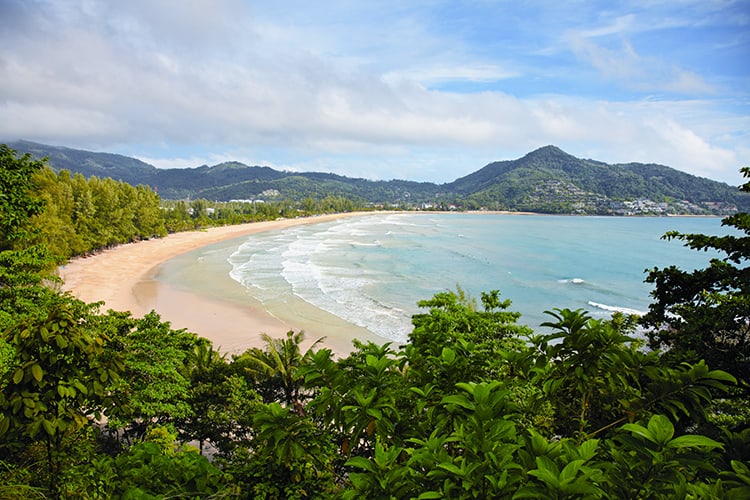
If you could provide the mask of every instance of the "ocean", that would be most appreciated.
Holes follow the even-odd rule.
[[[394,213],[362,216],[262,233],[195,251],[172,261],[168,280],[184,280],[183,286],[190,287],[191,266],[207,258],[224,261],[226,273],[247,292],[243,296],[281,318],[293,318],[303,307],[329,313],[347,322],[365,328],[386,341],[404,342],[411,330],[411,316],[420,311],[416,303],[442,291],[461,289],[478,300],[482,291],[499,290],[502,298],[512,300],[511,310],[522,313],[520,323],[536,328],[550,318],[543,312],[555,308],[587,309],[593,317],[607,317],[615,310],[638,313],[649,309],[651,285],[644,283],[647,269],[672,265],[688,270],[705,267],[712,255],[688,249],[678,241],[667,242],[660,236],[673,229],[685,233],[727,234],[717,218],[667,217],[658,218],[644,217],[631,218],[447,213]]]

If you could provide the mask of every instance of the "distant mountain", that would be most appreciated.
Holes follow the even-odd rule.
[[[446,190],[460,194],[480,205],[498,203],[501,208],[549,212],[628,213],[629,201],[649,200],[655,203],[654,210],[658,212],[665,204],[672,207],[683,206],[685,213],[716,210],[730,212],[736,210],[735,206],[747,208],[750,202],[750,196],[727,184],[691,175],[662,165],[634,163],[612,165],[597,161],[577,158],[553,146],[547,146],[536,150],[517,160],[494,162],[471,174],[445,185]]]
[[[116,154],[92,152],[56,146],[51,146],[28,141],[7,142],[6,145],[20,153],[29,153],[37,159],[48,157],[50,166],[55,170],[68,170],[74,173],[80,173],[86,177],[94,176],[111,178],[124,181],[134,185],[141,184],[150,184],[159,171],[156,167],[134,158]],[[130,182],[136,178],[138,182]]]
[[[160,169],[139,160],[121,155],[91,152],[24,141],[7,144],[21,153],[29,152],[36,158],[49,157],[49,166],[58,171],[64,169],[86,176],[111,177],[134,185],[143,184],[153,187],[164,199],[202,198],[219,201],[276,198],[300,200],[307,197],[343,196],[364,203],[432,207],[439,208],[496,209],[553,213],[607,214],[727,213],[750,209],[750,196],[727,184],[697,177],[662,165],[634,163],[612,165],[589,159],[579,159],[552,145],[540,148],[519,159],[492,163],[471,174],[446,184],[423,183],[403,180],[375,181],[319,172],[300,173],[280,171],[268,167],[250,166],[237,162],[183,169]]]

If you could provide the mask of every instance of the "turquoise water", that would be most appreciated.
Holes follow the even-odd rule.
[[[588,309],[595,318],[609,316],[614,309],[640,313],[648,309],[650,285],[644,283],[646,269],[676,265],[684,269],[703,268],[711,255],[686,249],[679,241],[667,242],[659,238],[670,229],[689,233],[722,234],[726,232],[716,218],[632,218],[506,215],[482,214],[376,214],[252,235],[238,244],[228,260],[231,267],[230,277],[245,286],[253,298],[272,309],[274,304],[288,303],[285,297],[293,296],[389,340],[404,341],[411,330],[410,317],[419,310],[415,302],[429,298],[439,291],[455,290],[457,285],[478,299],[482,291],[500,290],[502,298],[512,299],[511,309],[522,313],[521,323],[535,327],[549,318],[542,312],[554,308]]]

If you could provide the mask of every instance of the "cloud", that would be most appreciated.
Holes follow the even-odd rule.
[[[630,42],[624,40],[620,49],[612,49],[598,45],[589,39],[575,34],[569,34],[571,48],[578,57],[592,65],[606,79],[616,84],[641,91],[664,91],[685,94],[714,94],[717,90],[700,76],[695,73],[655,57],[644,57],[638,54]]]
[[[503,17],[467,18],[467,27],[483,27],[489,35],[445,29],[428,3],[381,5],[343,1],[337,8],[320,9],[301,2],[258,6],[237,0],[192,2],[178,9],[168,1],[136,0],[129,2],[0,2],[11,20],[0,33],[0,43],[12,49],[0,52],[0,138],[22,138],[76,147],[115,148],[162,166],[213,163],[230,159],[291,169],[312,168],[363,177],[450,181],[494,160],[518,157],[539,146],[555,144],[572,153],[610,161],[655,161],[721,177],[734,177],[741,133],[749,126],[737,111],[707,113],[708,101],[669,101],[678,96],[713,98],[714,88],[698,73],[679,63],[668,63],[630,40],[643,25],[641,16],[619,13],[593,16],[583,8],[581,27],[566,31],[548,17],[541,20],[550,33],[537,33],[521,15],[513,26]],[[506,24],[515,35],[534,32],[530,38],[494,43],[494,23]],[[564,39],[572,52],[538,50],[556,39]],[[610,90],[613,83],[634,93],[619,93],[616,98],[589,90]],[[483,92],[462,86],[470,83],[488,84]],[[668,94],[651,101],[648,92]],[[474,3],[461,6],[470,17]],[[504,16],[508,7],[492,13]]]
[[[385,73],[382,78],[385,82],[396,83],[403,81],[410,82],[418,82],[427,86],[448,82],[495,82],[501,80],[518,77],[522,74],[517,70],[512,70],[493,64],[484,64],[464,65],[460,64],[444,64],[428,67],[418,67]]]

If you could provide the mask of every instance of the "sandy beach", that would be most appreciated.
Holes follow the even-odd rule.
[[[365,329],[347,324],[334,317],[322,320],[317,316],[315,326],[305,320],[305,313],[301,310],[299,321],[283,321],[269,314],[261,307],[221,300],[196,290],[187,291],[175,289],[154,279],[154,274],[161,264],[184,253],[209,245],[261,232],[367,214],[358,212],[294,219],[286,219],[212,228],[206,230],[176,233],[162,238],[118,246],[91,256],[73,259],[58,271],[64,282],[63,289],[86,302],[104,302],[103,310],[129,311],[137,318],[155,309],[163,320],[170,322],[173,328],[184,328],[212,341],[215,348],[226,353],[240,353],[251,347],[262,347],[261,332],[278,338],[290,330],[305,330],[307,344],[322,336],[326,337],[322,345],[342,356],[352,350],[351,339],[383,341]]]

